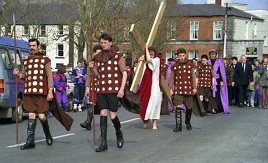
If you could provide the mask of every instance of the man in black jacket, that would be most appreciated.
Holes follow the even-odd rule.
[[[250,64],[245,61],[247,60],[245,55],[241,55],[241,60],[237,64],[235,67],[234,71],[233,78],[232,86],[237,85],[239,92],[238,91],[239,102],[239,106],[242,107],[246,104],[247,98],[247,90],[248,86],[252,81],[253,83],[253,74],[252,69]]]

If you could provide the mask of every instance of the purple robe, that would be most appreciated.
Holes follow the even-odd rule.
[[[219,74],[218,76],[217,72],[220,67],[220,71],[221,75],[224,85],[224,86],[220,88],[220,95],[223,108],[223,113],[228,114],[230,113],[228,100],[228,96],[227,85],[225,69],[224,64],[221,59],[217,58],[215,62],[213,67],[214,73],[214,78],[213,93],[213,97],[216,97],[216,93],[217,89],[216,86],[217,84],[216,79],[220,78],[219,77]],[[211,66],[212,65],[211,60],[210,58],[208,61],[208,62]]]
[[[168,61],[167,67],[168,65],[167,72],[167,81],[169,87],[170,81],[171,68],[170,70],[171,66],[175,63],[175,60],[171,60],[173,61]],[[169,101],[168,103],[168,108],[169,112],[172,112],[173,110],[172,103],[171,105]]]
[[[56,74],[53,79],[55,90],[56,88],[55,95],[57,97],[55,97],[58,103],[60,108],[65,112],[69,111],[68,110],[68,102],[66,90],[67,84],[67,80],[65,75],[63,74]]]

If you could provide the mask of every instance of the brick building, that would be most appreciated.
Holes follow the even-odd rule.
[[[216,4],[180,4],[171,8],[166,12],[165,17],[168,19],[167,28],[168,41],[167,46],[166,57],[169,58],[173,56],[176,50],[180,47],[186,48],[189,58],[199,58],[203,54],[208,54],[209,49],[216,49],[220,57],[223,57],[224,34],[225,20],[225,15],[227,10],[228,18],[226,23],[227,25],[227,34],[226,57],[239,56],[246,53],[247,48],[256,48],[258,53],[254,54],[247,53],[249,58],[262,58],[262,54],[263,40],[254,39],[254,37],[250,37],[252,34],[257,33],[257,26],[261,26],[263,19],[232,7],[226,8]]]

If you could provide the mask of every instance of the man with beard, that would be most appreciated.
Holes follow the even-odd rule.
[[[141,108],[140,115],[142,121],[143,121],[145,130],[148,126],[148,120],[152,120],[153,125],[152,129],[157,130],[157,126],[156,122],[159,118],[160,120],[161,101],[162,99],[160,89],[160,76],[161,62],[159,56],[157,58],[156,55],[157,53],[155,49],[146,45],[146,65],[145,69],[140,85],[139,89],[136,93],[140,96],[142,109]],[[141,57],[140,60],[144,60],[144,57]]]
[[[216,58],[217,53],[215,49],[211,49],[209,52],[210,59],[209,60],[209,64],[213,66],[214,72],[214,77],[216,81],[214,82],[213,91],[213,96],[215,99],[217,106],[217,113],[223,113],[227,114],[230,113],[229,108],[228,99],[228,95],[226,78],[225,67],[223,62],[220,58]]]
[[[29,112],[28,117],[27,140],[26,144],[20,147],[21,150],[25,150],[35,148],[35,140],[36,118],[37,113],[41,123],[46,137],[46,141],[48,145],[52,145],[53,141],[52,137],[50,133],[48,122],[45,114],[49,109],[49,103],[53,98],[53,78],[51,68],[51,63],[50,59],[40,52],[39,53],[40,46],[40,42],[34,38],[29,40],[29,47],[31,51],[31,55],[26,58],[22,61],[23,65],[22,71],[20,73],[18,69],[14,69],[13,74],[18,76],[21,79],[25,81],[24,90],[23,106],[25,110]]]

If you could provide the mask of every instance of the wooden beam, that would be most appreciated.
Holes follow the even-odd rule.
[[[141,36],[140,32],[139,32],[136,27],[135,29],[135,24],[132,24],[130,30],[130,34],[134,39],[135,41],[138,45],[142,55],[146,54],[145,53],[145,45],[146,45],[144,41]],[[145,66],[144,61],[140,61],[138,64],[135,74],[132,84],[130,88],[130,92],[131,91],[135,93],[137,92],[137,88],[139,81],[140,81],[143,74],[144,64]]]
[[[162,1],[159,8],[156,16],[150,33],[146,43],[147,43],[148,47],[152,46],[153,42],[159,26],[161,22],[166,6],[166,1]]]
[[[169,101],[173,108],[173,110],[175,110],[175,106],[173,106],[173,104],[170,93],[170,89],[167,82],[164,77],[165,76],[161,75],[161,85],[160,85],[165,96],[166,95],[168,97],[168,101]]]
[[[146,54],[145,53],[145,46],[147,44],[149,47],[152,46],[153,42],[162,18],[166,7],[166,1],[162,1],[159,8],[156,16],[150,33],[148,38],[146,44],[143,40],[140,33],[139,32],[135,27],[135,26],[133,23],[130,29],[130,33],[131,35],[139,46],[142,55]],[[138,66],[136,70],[135,74],[130,90],[131,91],[135,93],[136,93],[138,84],[140,80],[142,77],[145,64],[145,62],[139,62]],[[157,55],[156,53],[155,55]]]
[[[134,39],[137,45],[138,45],[141,52],[141,55],[144,55],[145,53],[145,47],[146,43],[145,42],[142,38],[141,34],[140,33],[137,29],[136,27],[135,29],[135,24],[132,24],[130,30],[130,34]]]

